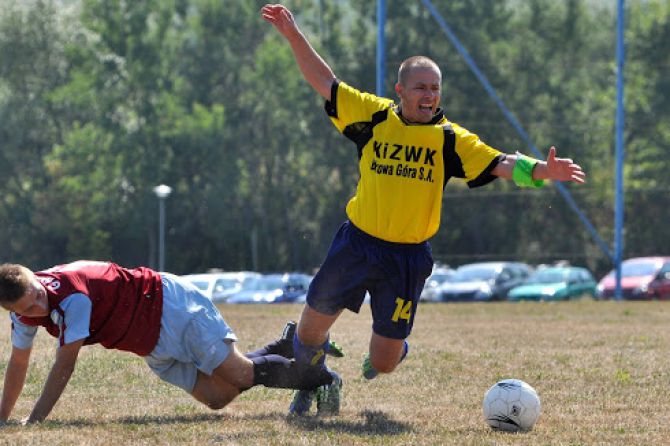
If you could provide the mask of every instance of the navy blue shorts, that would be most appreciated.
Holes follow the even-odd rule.
[[[347,221],[338,230],[323,264],[310,285],[307,296],[307,302],[310,307],[321,313],[332,315],[345,308],[358,313],[364,300],[366,291],[370,292],[370,301],[373,319],[373,332],[382,336],[397,339],[406,339],[411,331],[417,306],[425,281],[432,271],[433,261],[430,246],[427,242],[416,244],[402,244],[383,241],[365,233]]]

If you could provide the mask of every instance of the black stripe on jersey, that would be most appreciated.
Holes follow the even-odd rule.
[[[442,126],[444,135],[443,140],[443,160],[444,172],[443,189],[445,188],[447,183],[451,177],[464,178],[465,175],[460,158],[456,152],[456,138],[455,133],[451,125],[448,123]]]
[[[390,108],[388,108],[374,113],[372,116],[371,121],[367,122],[367,121],[356,122],[349,125],[344,129],[343,134],[349,139],[356,143],[358,154],[358,158],[361,159],[363,149],[372,137],[374,127],[387,119]]]
[[[483,186],[493,181],[499,177],[491,174],[491,171],[502,161],[506,158],[506,155],[502,154],[494,158],[491,162],[481,173],[478,177],[468,182],[467,183],[468,187],[473,188]]]
[[[336,78],[331,85],[331,100],[325,102],[324,107],[327,115],[337,119],[337,101],[336,103],[337,96],[337,92],[340,81]]]

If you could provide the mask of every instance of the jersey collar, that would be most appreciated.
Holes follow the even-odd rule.
[[[437,124],[445,118],[442,108],[437,108],[436,112],[430,122],[424,123],[416,123],[408,121],[402,114],[402,110],[400,105],[394,106],[394,111],[402,121],[405,125],[433,125]]]

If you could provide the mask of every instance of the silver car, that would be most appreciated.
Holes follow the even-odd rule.
[[[438,291],[439,287],[450,279],[455,273],[454,269],[443,267],[435,267],[431,275],[427,278],[423,289],[420,298],[421,301],[433,302],[441,300]]]
[[[531,269],[527,264],[516,262],[481,262],[461,266],[457,268],[455,274],[446,282],[439,286],[438,291],[441,301],[450,302],[475,302],[499,300],[507,300],[510,289],[524,282],[531,273]]]
[[[230,272],[210,273],[183,275],[182,277],[190,282],[199,289],[214,303],[219,303],[226,302],[229,297],[239,292],[248,281],[260,277],[260,273],[244,271],[238,272]]]

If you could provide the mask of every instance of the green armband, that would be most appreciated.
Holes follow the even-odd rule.
[[[544,180],[532,180],[532,172],[535,166],[538,162],[538,160],[528,157],[518,152],[516,154],[517,158],[512,174],[512,178],[516,185],[523,187],[531,187],[538,188],[544,185]]]

